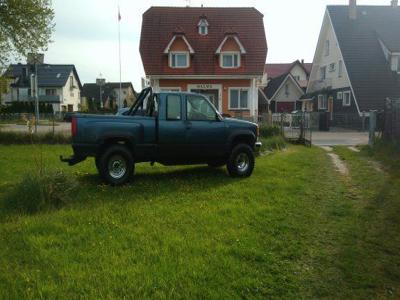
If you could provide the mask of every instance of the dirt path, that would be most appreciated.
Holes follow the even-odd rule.
[[[326,151],[328,156],[330,157],[333,164],[338,172],[345,176],[349,175],[349,171],[344,161],[340,159],[340,158],[337,154],[333,153],[333,148],[329,146],[321,146],[322,149]]]

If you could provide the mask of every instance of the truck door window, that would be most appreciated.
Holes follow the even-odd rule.
[[[177,95],[168,95],[167,98],[167,120],[181,120],[181,97]]]
[[[215,110],[209,102],[204,98],[200,96],[188,96],[187,99],[187,120],[196,121],[215,121],[217,116]]]

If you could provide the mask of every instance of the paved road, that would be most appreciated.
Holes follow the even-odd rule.
[[[1,130],[6,131],[7,131],[28,132],[28,128],[26,125],[6,124],[2,124],[1,129]],[[70,123],[66,123],[62,122],[64,123],[58,123],[59,125],[54,127],[55,132],[60,132],[69,133],[70,131]],[[38,132],[42,132],[42,133],[54,131],[52,126],[47,126],[39,125],[38,128]]]
[[[350,131],[331,131],[327,132],[317,131],[312,132],[312,144],[322,146],[328,146],[343,145],[347,146],[362,145],[368,144],[368,140],[369,134],[368,132]]]

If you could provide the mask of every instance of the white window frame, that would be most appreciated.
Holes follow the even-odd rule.
[[[171,68],[178,69],[182,69],[189,68],[190,64],[190,56],[188,51],[171,51],[169,54],[169,67]],[[185,54],[186,56],[186,62],[187,62],[186,66],[176,66],[176,61],[174,67],[172,63],[173,55],[177,55],[178,54]]]
[[[343,106],[351,106],[351,91],[346,91],[344,92],[343,93],[343,100],[342,102]],[[346,102],[346,95],[348,95],[348,102]]]
[[[228,90],[228,109],[231,110],[238,111],[242,111],[249,110],[250,108],[250,88],[244,87],[230,87]],[[238,96],[238,108],[235,108],[231,107],[231,90],[237,90],[239,91]],[[242,91],[247,91],[247,98],[248,96],[247,103],[247,107],[245,108],[241,108],[240,105],[240,92]]]
[[[208,22],[206,20],[202,19],[202,21],[201,19],[198,25],[198,31],[199,35],[204,35],[202,36],[208,35]],[[202,32],[202,28],[205,28],[205,32],[203,34]]]
[[[235,69],[240,67],[241,65],[241,53],[238,51],[223,51],[225,52],[221,52],[220,57],[220,67],[226,69]],[[232,56],[233,60],[232,60],[234,63],[234,59],[233,56],[236,55],[238,56],[238,65],[236,66],[224,66],[223,63],[223,58],[225,55],[229,55]]]
[[[341,60],[339,60],[338,65],[338,78],[342,78],[343,76],[343,61]]]
[[[319,95],[318,96],[318,110],[321,110],[328,109],[328,101],[326,95],[321,94]],[[320,105],[322,104],[325,104],[325,106]],[[322,99],[322,101],[319,100]]]
[[[337,92],[337,99],[339,100],[343,100],[343,92]]]
[[[327,68],[326,66],[322,66],[321,68],[320,66],[320,77],[319,75],[320,81],[324,81],[327,77]],[[325,70],[323,74],[322,70]],[[324,74],[324,76],[321,75]]]

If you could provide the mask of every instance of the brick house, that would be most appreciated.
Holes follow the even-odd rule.
[[[188,7],[151,7],[143,15],[140,45],[140,52],[146,75],[152,87],[157,91],[185,91],[201,93],[209,97],[220,112],[234,116],[238,115],[255,117],[258,113],[258,87],[263,82],[264,68],[267,52],[267,46],[262,14],[254,8],[220,8]]]

